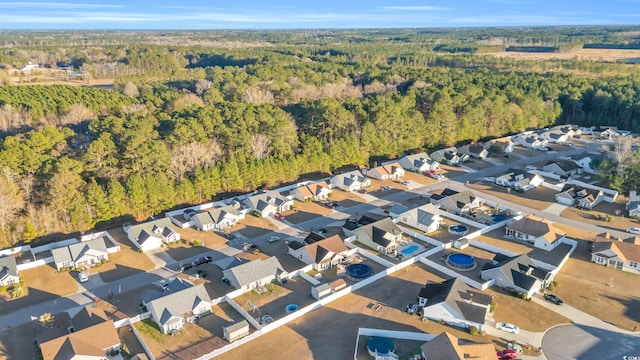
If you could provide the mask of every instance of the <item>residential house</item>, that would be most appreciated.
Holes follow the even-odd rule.
[[[403,168],[409,171],[413,171],[416,172],[421,173],[438,170],[441,164],[431,158],[425,152],[422,153],[407,155],[399,159],[398,164]]]
[[[183,327],[186,322],[193,323],[200,317],[210,313],[213,304],[209,294],[203,284],[198,285],[194,285],[188,281],[180,278],[176,278],[169,282],[164,291],[156,290],[148,290],[142,294],[142,303],[150,313],[153,320],[160,328],[164,334],[170,334],[177,331]]]
[[[554,160],[546,163],[543,167],[543,171],[557,175],[563,177],[570,177],[577,174],[581,174],[582,170],[575,162],[568,160]]]
[[[514,239],[524,241],[532,245],[536,248],[547,250],[551,250],[561,243],[566,234],[561,230],[555,227],[549,220],[540,218],[533,215],[529,215],[511,224],[506,226],[506,232],[505,237],[509,239]]]
[[[601,127],[601,130],[598,135],[601,139],[610,139],[615,138],[621,135],[616,127]]]
[[[628,212],[628,216],[631,217],[640,217],[640,195],[639,197],[636,190],[630,190],[629,200],[626,205],[626,209]]]
[[[313,264],[313,270],[322,271],[333,267],[339,264],[346,256],[348,249],[338,234],[327,238],[309,243],[298,241],[291,241],[287,243],[287,252],[294,257],[300,260],[306,264]]]
[[[459,153],[457,149],[453,147],[449,148],[438,150],[434,152],[429,155],[433,160],[437,161],[442,164],[446,164],[451,165],[459,164],[465,162],[469,159],[469,155],[465,154]]]
[[[293,198],[290,196],[285,196],[275,190],[271,190],[250,196],[244,201],[245,205],[253,212],[255,212],[262,217],[266,217],[271,216],[278,212],[282,213],[291,209],[293,205]]]
[[[402,240],[402,231],[390,218],[386,218],[358,228],[353,231],[356,237],[358,242],[383,254],[395,256],[397,244]]]
[[[533,134],[519,134],[514,136],[513,140],[514,144],[522,146],[527,148],[534,149],[540,149],[548,147],[548,140],[542,138],[537,135]]]
[[[471,191],[467,190],[460,192],[446,188],[439,194],[435,194],[431,195],[430,202],[443,210],[457,215],[470,214],[472,210],[480,206],[480,199],[475,196]]]
[[[76,315],[72,318],[62,316],[62,325],[58,324],[57,329],[49,328],[38,323],[33,325],[43,360],[58,360],[62,359],[81,360],[101,360],[118,353],[120,349],[121,342],[113,321],[109,319],[103,309],[85,307]],[[51,323],[50,327],[57,326]]]
[[[10,256],[6,256],[0,257],[0,287],[8,286],[21,283],[19,276],[15,257],[8,255]]]
[[[458,149],[458,153],[466,155],[476,159],[482,159],[486,158],[489,154],[484,144],[477,143],[475,144],[470,144],[462,146]]]
[[[559,193],[555,195],[555,201],[561,204],[569,206],[575,206],[579,208],[591,210],[603,200],[605,196],[601,190],[581,187],[571,184],[565,184],[563,188]]]
[[[496,349],[494,345],[490,343],[477,343],[457,338],[447,332],[443,332],[431,340],[421,346],[422,356],[425,360],[466,360],[470,359],[477,360],[496,360]]]
[[[509,153],[513,152],[514,148],[514,144],[512,140],[508,137],[493,139],[485,143],[486,148],[491,152],[504,153]]]
[[[553,130],[543,130],[538,133],[540,137],[547,140],[548,142],[558,144],[566,143],[569,139],[569,136],[565,133],[559,130],[555,130],[551,129]]]
[[[582,155],[576,155],[572,157],[568,157],[567,159],[576,163],[581,170],[581,172],[585,172],[587,173],[594,174],[597,172],[592,166],[592,159],[590,156]]]
[[[591,261],[595,263],[629,272],[640,273],[640,237],[634,236],[624,239],[613,236],[607,232],[596,236],[591,253]]]
[[[510,257],[500,262],[492,264],[488,264],[480,273],[480,278],[486,281],[495,280],[495,285],[504,288],[510,288],[523,293],[528,297],[532,296],[542,288],[546,288],[553,279],[553,275],[551,272],[536,266],[532,260],[525,254],[514,257]]]
[[[367,213],[356,219],[347,219],[344,224],[342,230],[346,237],[350,237],[355,235],[354,231],[360,227],[374,223],[385,218],[386,217],[375,213]]]
[[[141,250],[146,252],[147,251],[159,248],[164,244],[168,244],[179,241],[181,238],[180,234],[173,228],[173,224],[169,218],[162,218],[131,226],[126,226],[125,231],[130,241]]]
[[[330,180],[331,188],[338,188],[348,192],[354,192],[371,186],[371,181],[363,176],[361,172],[357,170],[350,172],[333,176]]]
[[[308,201],[320,201],[328,199],[331,195],[332,191],[329,185],[324,181],[318,181],[320,182],[315,182],[305,185],[300,186],[292,190],[291,191],[291,195],[296,199],[303,202]]]
[[[242,219],[244,218],[244,214],[237,211],[232,206],[228,205],[227,206],[212,208],[188,215],[190,224],[200,231],[208,231],[213,230],[222,231],[231,227],[238,223]]]
[[[452,278],[439,283],[434,283],[428,282],[420,291],[418,297],[418,306],[422,308],[422,317],[439,322],[443,321],[449,325],[464,328],[475,326],[478,330],[482,330],[488,315],[490,306],[492,302],[492,296],[474,291],[465,283],[457,278]]]
[[[531,174],[521,170],[512,168],[508,170],[505,174],[500,176],[496,178],[496,184],[507,187],[511,187],[517,190],[522,191],[527,191],[531,189],[535,188],[540,185],[544,182],[544,178],[537,174]]]
[[[64,268],[76,268],[89,267],[108,260],[108,253],[104,238],[97,238],[92,240],[77,243],[51,250],[54,263],[58,271]]]
[[[399,222],[420,230],[426,233],[430,233],[438,230],[442,224],[443,220],[439,213],[439,210],[432,204],[427,204],[417,208],[411,209],[403,213],[398,216]]]
[[[251,290],[259,288],[269,284],[274,280],[280,280],[286,274],[284,268],[275,256],[267,258],[254,260],[231,268],[223,271],[223,279],[236,289],[240,289]]]
[[[405,171],[403,167],[397,162],[393,162],[385,165],[378,166],[374,168],[368,169],[363,169],[362,172],[365,176],[380,180],[395,180],[399,179],[405,175]]]

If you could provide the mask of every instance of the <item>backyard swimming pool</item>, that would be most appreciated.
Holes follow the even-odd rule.
[[[405,248],[400,251],[404,256],[409,255],[418,250],[420,248],[416,245],[412,245]]]
[[[461,270],[470,270],[476,267],[476,262],[474,257],[470,255],[459,253],[451,253],[447,258],[447,265],[454,268]]]

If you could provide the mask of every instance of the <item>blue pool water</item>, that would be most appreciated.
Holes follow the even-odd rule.
[[[453,264],[461,266],[468,266],[473,265],[475,261],[474,257],[469,255],[456,253],[454,254],[449,255],[448,260]]]
[[[451,226],[449,229],[452,231],[460,233],[460,232],[464,232],[468,231],[468,228],[466,226],[460,225],[454,225],[456,226]]]
[[[372,271],[371,267],[365,264],[359,264],[361,263],[357,264],[352,264],[347,266],[346,269],[347,275],[355,279],[362,279],[367,277],[371,275]]]
[[[418,250],[420,248],[416,245],[411,245],[400,251],[403,255],[409,255]]]
[[[298,306],[297,304],[288,304],[285,309],[287,313],[291,313],[297,311],[299,307]]]

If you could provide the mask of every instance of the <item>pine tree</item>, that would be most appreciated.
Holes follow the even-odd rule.
[[[86,195],[87,201],[91,207],[93,211],[93,215],[94,219],[98,222],[111,219],[113,215],[109,202],[107,195],[101,186],[92,178],[88,185]]]
[[[24,243],[28,244],[34,240],[38,235],[37,229],[35,227],[30,220],[27,220],[25,224],[25,230],[23,234],[23,237]]]
[[[112,177],[107,185],[108,202],[113,216],[117,217],[125,215],[128,211],[128,207],[127,202],[128,202],[126,190],[118,180]]]

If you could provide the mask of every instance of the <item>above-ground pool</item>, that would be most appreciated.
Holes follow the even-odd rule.
[[[391,354],[394,352],[394,345],[391,339],[384,337],[377,337],[375,336],[370,338],[367,345],[367,349],[370,355],[375,357],[378,356],[383,356]]]
[[[361,280],[371,275],[373,271],[372,271],[371,267],[365,264],[357,263],[359,264],[352,264],[347,266],[346,269],[347,277],[352,280],[357,281]]]
[[[506,215],[502,214],[495,214],[491,216],[494,223],[499,223],[497,222],[505,221],[507,219]]]
[[[288,304],[285,309],[287,313],[291,313],[297,311],[299,307],[298,306],[297,304]]]
[[[474,269],[477,265],[474,257],[470,255],[459,253],[453,253],[448,256],[446,261],[447,265],[453,268],[461,270],[469,270]]]
[[[463,236],[467,234],[469,230],[467,226],[461,225],[452,225],[448,227],[449,234],[450,233],[456,235]]]

